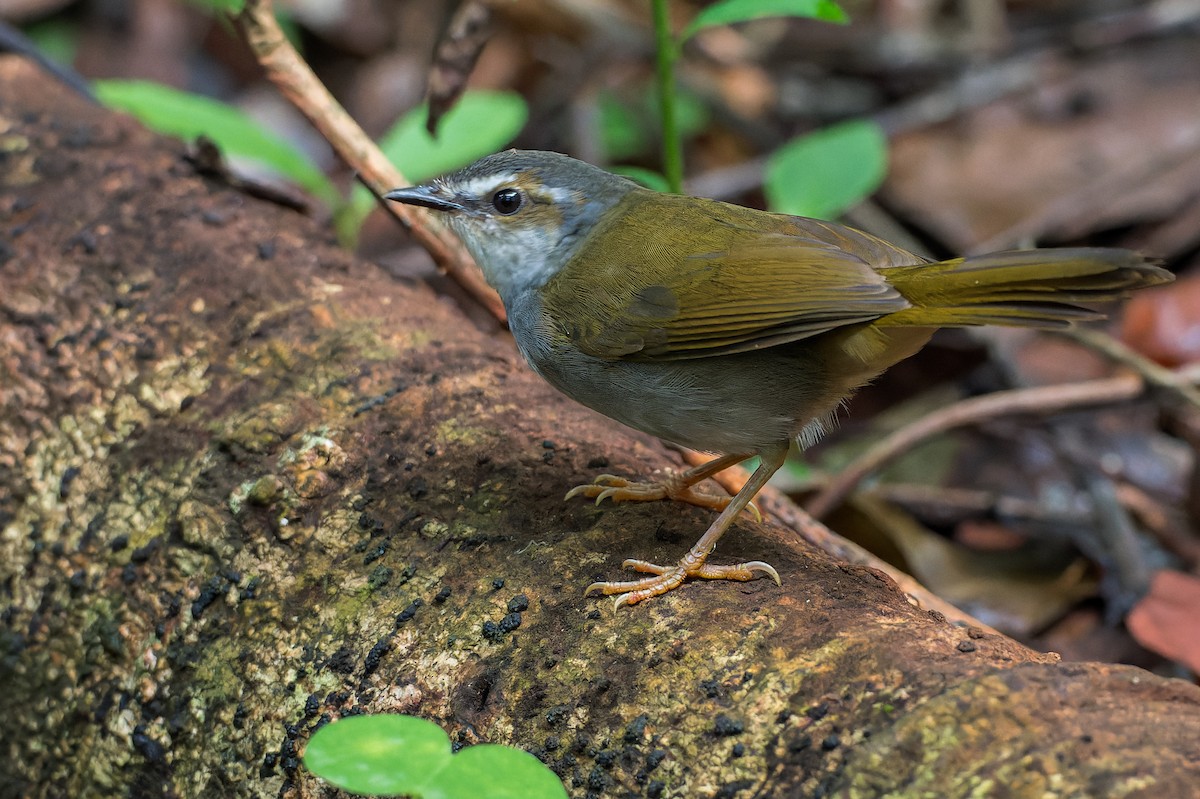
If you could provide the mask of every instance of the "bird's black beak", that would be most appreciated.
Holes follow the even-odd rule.
[[[445,212],[463,211],[464,207],[460,204],[443,196],[435,185],[422,185],[392,190],[384,195],[385,199]]]

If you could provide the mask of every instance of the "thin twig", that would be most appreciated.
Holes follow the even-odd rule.
[[[73,69],[58,63],[46,55],[39,46],[18,28],[0,18],[0,53],[7,52],[22,56],[30,60],[42,70],[62,83],[93,104],[99,103],[89,82]]]
[[[956,117],[985,104],[1023,90],[1035,84],[1044,74],[1043,63],[1051,53],[1040,51],[1032,54],[1024,52],[1015,58],[966,72],[928,92],[904,103],[884,109],[872,117],[883,129],[889,139],[914,130]],[[687,193],[717,199],[731,199],[761,186],[768,156],[760,156],[729,166],[719,167],[693,176],[683,184]],[[908,248],[915,253],[921,250]]]
[[[1154,535],[1161,545],[1184,560],[1189,570],[1200,566],[1200,541],[1187,530],[1185,524],[1176,515],[1176,511],[1170,509],[1143,489],[1129,482],[1116,482],[1117,497],[1133,513],[1144,528]]]
[[[965,117],[967,113],[985,105],[1029,88],[1045,77],[1047,64],[1056,53],[1051,48],[1022,52],[1011,58],[966,69],[928,91],[880,111],[873,116],[890,138],[952,119]]]
[[[1092,513],[1073,500],[1067,509],[1051,508],[1038,501],[986,490],[908,483],[887,483],[873,487],[868,491],[868,495],[902,507],[924,519],[944,523],[954,523],[966,518],[981,516],[1059,528],[1067,526],[1082,526],[1092,523]]]
[[[1193,158],[1200,147],[1200,128],[1183,128],[1169,145],[1156,149],[1148,160],[1126,159],[1117,168],[1090,173],[1090,177],[1067,192],[1056,196],[1034,213],[1020,219],[1007,228],[972,246],[967,254],[988,253],[1020,246],[1023,242],[1040,240],[1051,232],[1066,238],[1086,232],[1079,224],[1079,220],[1111,219],[1113,198],[1119,199],[1129,186],[1151,185],[1180,169]]]
[[[912,253],[927,258],[933,256],[928,248],[912,234],[894,217],[872,199],[868,197],[846,211],[844,216],[851,225],[888,241]]]
[[[684,193],[721,200],[728,200],[755,189],[763,184],[764,172],[767,161],[767,156],[758,156],[727,166],[720,167],[695,175],[684,182]]]
[[[306,116],[339,155],[356,173],[363,184],[378,198],[391,189],[408,185],[407,181],[334,98],[292,46],[276,22],[271,0],[247,0],[242,11],[235,17],[249,46],[270,80],[289,101]],[[381,201],[382,206],[412,233],[414,237],[430,254],[436,264],[502,322],[505,318],[503,306],[495,292],[487,284],[461,243],[431,215],[423,209]]]
[[[830,481],[820,493],[806,505],[813,517],[821,518],[839,504],[866,476],[929,437],[956,428],[999,416],[1023,413],[1047,414],[1080,407],[1126,401],[1138,396],[1143,392],[1145,384],[1141,376],[1131,374],[1072,384],[1010,390],[968,399],[940,409],[889,435],[852,462]]]
[[[1070,328],[1051,332],[1065,336],[1111,359],[1127,366],[1136,371],[1150,384],[1191,405],[1200,411],[1200,390],[1193,386],[1187,376],[1168,369],[1143,356],[1112,336],[1100,330],[1085,328]]]

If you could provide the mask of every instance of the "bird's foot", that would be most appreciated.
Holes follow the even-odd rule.
[[[732,565],[712,565],[702,561],[696,563],[690,555],[673,566],[664,566],[637,559],[624,560],[623,567],[654,576],[629,581],[595,582],[585,589],[585,595],[595,592],[606,595],[616,595],[614,608],[632,605],[647,599],[664,594],[676,588],[689,578],[741,581],[750,581],[761,574],[771,577],[777,585],[781,584],[778,572],[769,564],[758,560]]]
[[[566,493],[565,500],[580,496],[594,498],[597,505],[606,499],[616,502],[639,501],[670,499],[717,511],[723,511],[732,501],[732,497],[715,495],[699,491],[680,474],[671,475],[657,482],[635,482],[612,474],[600,474],[590,483],[577,486]],[[747,509],[751,511],[757,521],[761,521],[761,515],[756,506],[751,502]]]

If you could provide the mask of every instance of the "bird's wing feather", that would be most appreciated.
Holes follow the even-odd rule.
[[[723,215],[706,223],[698,235],[683,236],[680,225],[671,225],[670,212],[689,199],[710,214],[716,204],[674,196],[638,218],[654,218],[655,225],[627,221],[600,239],[603,247],[589,243],[543,290],[544,307],[570,341],[587,354],[606,359],[671,360],[729,354],[779,345],[871,320],[910,307],[907,301],[862,257],[831,242],[808,236],[794,225],[806,221],[762,214],[744,225]],[[763,217],[780,230],[763,230]],[[588,309],[583,313],[567,314],[569,308]],[[813,223],[835,230],[839,227]]]

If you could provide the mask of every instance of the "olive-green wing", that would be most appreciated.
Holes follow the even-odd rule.
[[[676,257],[666,266],[662,255],[689,251],[667,234],[629,242],[623,248],[626,263],[616,265],[586,248],[579,259],[544,286],[543,303],[553,319],[572,319],[561,330],[583,352],[606,359],[671,360],[723,355],[774,346],[814,336],[847,325],[859,324],[910,307],[908,302],[868,264],[854,254],[802,236],[743,230],[726,234],[726,249]],[[570,308],[587,308],[585,313],[564,313]],[[607,286],[603,293],[595,290],[597,285]],[[647,261],[658,268],[644,268]]]

